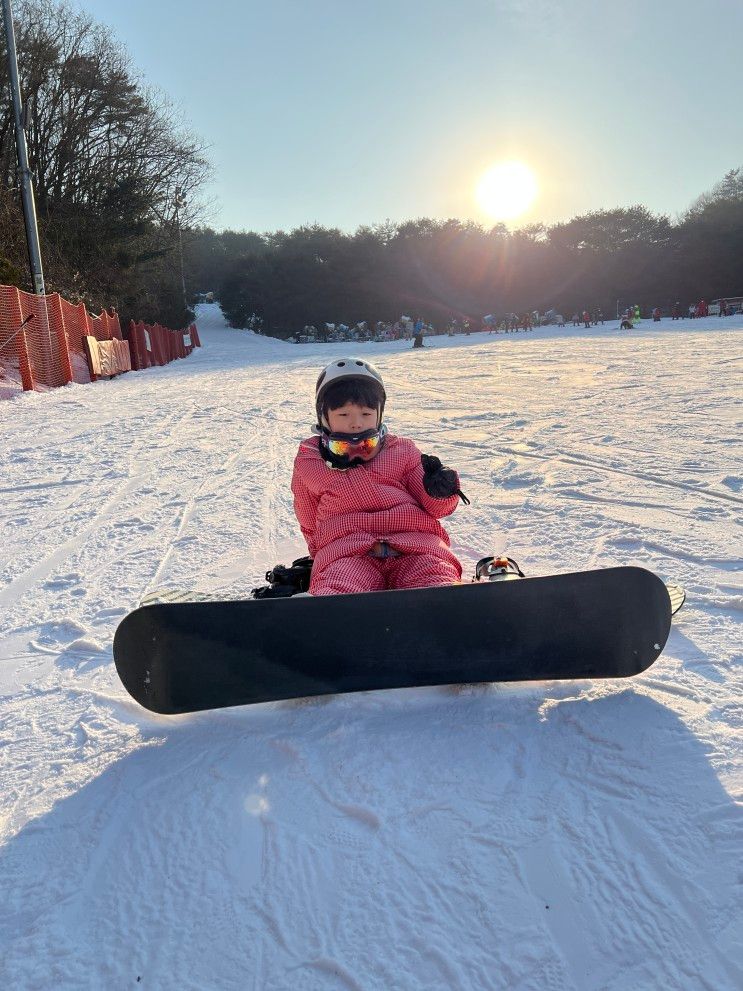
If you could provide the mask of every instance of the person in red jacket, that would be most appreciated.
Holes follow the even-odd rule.
[[[462,566],[450,549],[450,540],[439,520],[453,512],[460,499],[469,502],[460,491],[458,474],[435,457],[422,454],[411,440],[390,434],[383,421],[386,394],[381,375],[371,363],[357,358],[340,358],[321,371],[316,387],[316,423],[311,437],[301,442],[295,459],[292,484],[295,512],[313,562],[309,592],[314,596],[454,584],[461,580]]]

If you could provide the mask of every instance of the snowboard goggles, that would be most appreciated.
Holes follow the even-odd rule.
[[[357,434],[339,433],[322,434],[322,444],[336,457],[345,457],[352,460],[358,458],[364,461],[371,460],[379,451],[383,443],[386,432],[386,428],[382,425],[379,429],[374,428]]]

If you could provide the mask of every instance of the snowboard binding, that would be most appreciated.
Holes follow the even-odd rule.
[[[490,581],[492,582],[526,577],[515,560],[505,556],[496,557],[491,556],[480,559],[476,566],[474,582]]]
[[[300,593],[308,592],[310,582],[313,559],[308,556],[293,561],[290,567],[279,564],[266,572],[265,576],[269,584],[252,590],[251,597],[257,599],[287,597]]]

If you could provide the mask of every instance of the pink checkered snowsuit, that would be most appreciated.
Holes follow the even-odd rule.
[[[346,470],[331,469],[323,461],[316,436],[301,442],[295,461],[292,485],[295,511],[310,554],[314,560],[310,589],[312,595],[322,595],[451,584],[461,580],[462,566],[449,548],[449,536],[437,520],[452,513],[457,506],[458,495],[440,499],[429,496],[424,489],[420,451],[412,441],[388,434],[381,450],[371,461]],[[398,557],[376,558],[369,553],[380,540],[402,554]]]

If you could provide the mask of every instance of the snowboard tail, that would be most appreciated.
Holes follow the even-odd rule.
[[[671,600],[660,578],[642,568],[624,567],[512,581],[332,596],[218,602],[170,603],[142,606],[123,620],[114,637],[114,660],[123,685],[136,700],[151,711],[171,714],[314,695],[469,682],[528,681],[629,677],[652,665],[666,644],[671,622]]]

